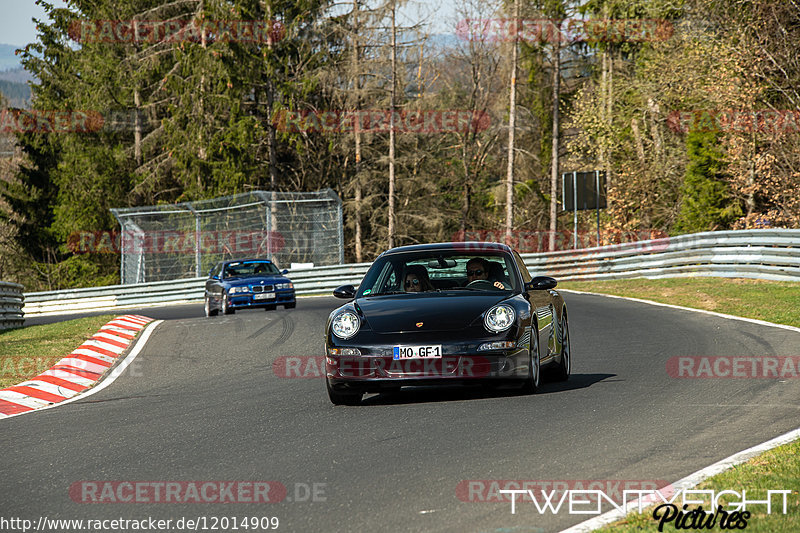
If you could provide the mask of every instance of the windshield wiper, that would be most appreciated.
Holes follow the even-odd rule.
[[[409,294],[405,291],[384,291],[386,292],[381,292],[371,293],[365,296],[379,296],[383,295],[404,294]]]

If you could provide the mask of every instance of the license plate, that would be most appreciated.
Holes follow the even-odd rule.
[[[427,346],[396,346],[393,350],[393,360],[409,359],[442,358],[442,350],[441,345],[429,345]]]
[[[266,293],[257,293],[253,295],[253,299],[256,300],[265,300],[274,299],[275,297],[275,293],[273,292],[270,292]]]

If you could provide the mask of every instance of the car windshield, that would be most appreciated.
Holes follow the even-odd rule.
[[[268,261],[245,261],[241,262],[230,263],[225,266],[223,273],[223,279],[238,277],[245,277],[271,275],[279,274],[280,273],[275,265]]]
[[[405,294],[416,293],[431,294],[460,291],[518,291],[518,281],[514,269],[513,257],[502,252],[490,253],[465,253],[461,250],[400,253],[384,256],[376,260],[360,284],[357,297],[391,294]]]

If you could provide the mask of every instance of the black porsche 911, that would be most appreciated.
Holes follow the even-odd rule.
[[[556,280],[546,276],[531,277],[519,254],[505,244],[476,242],[453,242],[397,247],[382,253],[371,266],[357,289],[351,285],[338,286],[333,295],[352,300],[330,313],[326,328],[326,386],[332,404],[359,405],[364,393],[396,390],[404,386],[435,385],[445,383],[466,383],[488,385],[519,384],[525,392],[534,393],[539,387],[542,368],[551,366],[556,379],[566,380],[570,375],[571,359],[566,303],[556,289]]]

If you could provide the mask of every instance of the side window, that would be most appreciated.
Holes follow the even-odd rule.
[[[383,266],[370,292],[377,293],[389,292],[398,290],[399,284],[398,277],[396,271],[396,265],[390,262],[386,262]]]
[[[513,255],[519,269],[521,273],[524,283],[528,283],[533,279],[529,272],[522,259],[516,251],[514,251]]]
[[[399,285],[396,270],[393,268],[388,278],[387,283],[387,290],[399,290]]]

